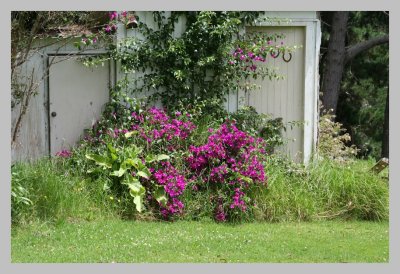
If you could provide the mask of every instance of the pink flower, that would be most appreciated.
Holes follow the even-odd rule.
[[[115,11],[111,12],[109,14],[110,21],[111,20],[117,19],[118,15],[119,14]]]

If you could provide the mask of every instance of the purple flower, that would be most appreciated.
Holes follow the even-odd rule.
[[[109,13],[109,17],[111,21],[115,19],[117,19],[118,15],[119,14],[115,11]]]

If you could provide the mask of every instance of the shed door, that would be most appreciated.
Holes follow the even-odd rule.
[[[110,77],[109,68],[109,64],[105,63],[103,67],[91,68],[85,67],[81,62],[78,57],[69,57],[57,56],[50,68],[49,77],[49,104],[50,126],[50,153],[53,155],[63,149],[68,149],[79,141],[83,134],[85,129],[91,128],[94,122],[99,118],[104,106],[109,100],[109,83]]]
[[[250,92],[247,99],[247,105],[254,106],[258,113],[270,114],[275,118],[282,117],[284,123],[292,121],[304,121],[304,87],[305,76],[304,72],[305,60],[305,27],[250,27],[246,30],[249,32],[284,33],[285,37],[282,41],[287,45],[302,45],[303,47],[295,51],[290,62],[283,61],[282,54],[275,59],[269,58],[265,65],[278,68],[278,73],[286,77],[282,80],[271,80],[267,79],[254,81],[262,88]],[[284,139],[289,139],[288,144],[281,148],[285,153],[295,160],[301,161],[303,148],[303,128],[297,126],[292,129],[289,127],[283,133]]]

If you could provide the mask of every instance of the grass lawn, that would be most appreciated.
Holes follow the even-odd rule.
[[[91,263],[102,262],[107,263],[160,262],[197,262],[202,263],[213,262],[224,263],[247,262],[338,262],[389,262],[389,222],[334,221],[290,223],[251,223],[238,225],[218,224],[211,222],[198,222],[180,221],[172,223],[109,220],[83,223],[64,223],[53,227],[44,224],[12,229],[12,262],[72,262]]]

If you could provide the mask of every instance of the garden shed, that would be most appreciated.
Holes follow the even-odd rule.
[[[91,127],[98,118],[105,104],[109,99],[109,88],[124,76],[120,72],[120,64],[110,61],[101,66],[90,68],[83,66],[79,59],[83,56],[105,53],[105,49],[95,49],[78,52],[72,40],[63,44],[57,43],[46,46],[35,52],[23,68],[27,78],[34,77],[38,83],[37,93],[32,99],[26,114],[23,118],[17,140],[12,145],[12,162],[35,159],[48,155],[52,155],[65,148],[70,148],[82,137],[84,130]],[[273,61],[275,65],[285,77],[283,80],[257,80],[262,89],[249,93],[239,90],[228,95],[225,106],[229,111],[235,111],[243,105],[253,106],[258,112],[270,114],[274,117],[282,117],[284,123],[295,121],[303,122],[302,126],[287,128],[283,135],[290,140],[281,150],[297,161],[307,163],[311,158],[315,150],[317,139],[318,109],[318,66],[320,39],[320,25],[317,12],[266,12],[265,16],[276,20],[262,22],[245,28],[244,32],[277,32],[285,34],[284,43],[299,45],[303,46],[294,52],[289,63],[280,56]],[[116,33],[115,43],[124,38],[142,35],[134,29],[126,29],[122,23]],[[151,25],[153,18],[150,12],[136,12],[140,19]],[[184,32],[184,17],[176,24],[174,35],[179,36]],[[17,124],[20,108],[12,108],[12,129]],[[46,44],[46,41],[38,41],[39,45]],[[34,68],[35,73],[30,76],[29,72]]]

